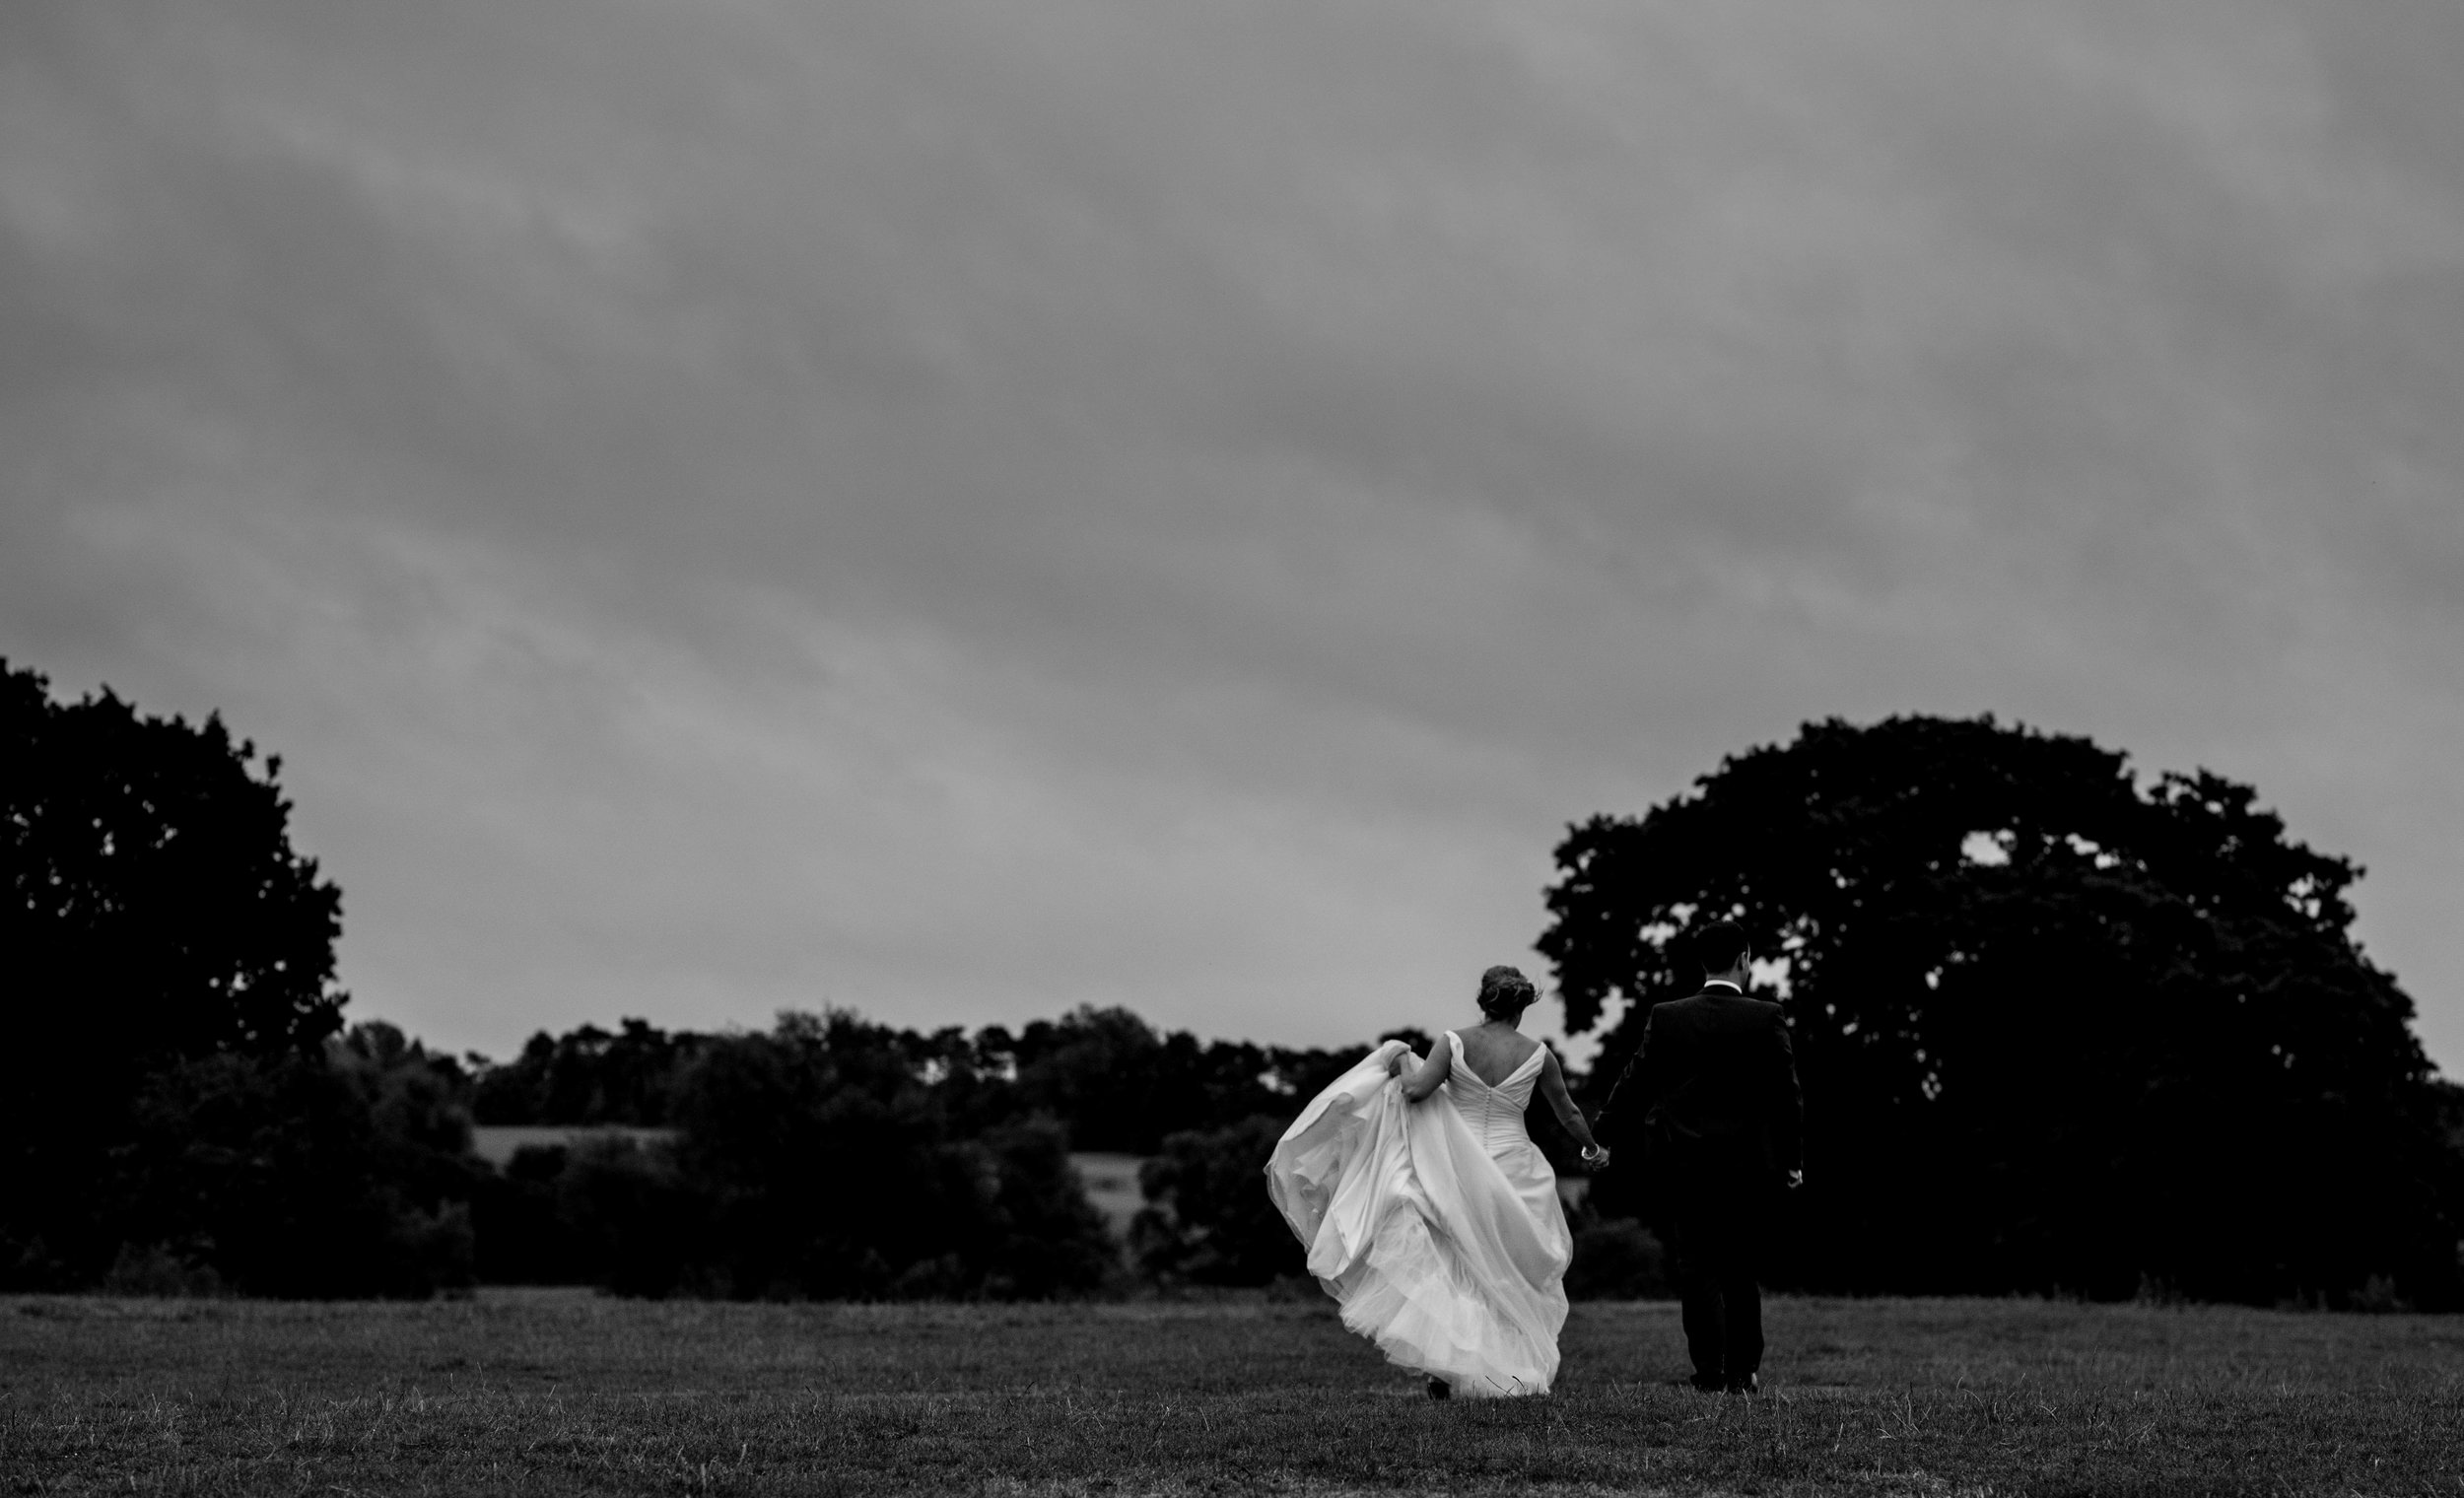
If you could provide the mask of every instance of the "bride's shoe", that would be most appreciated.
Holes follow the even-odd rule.
[[[1427,1382],[1427,1396],[1433,1400],[1443,1400],[1452,1398],[1452,1389],[1450,1384],[1442,1378],[1430,1377]]]

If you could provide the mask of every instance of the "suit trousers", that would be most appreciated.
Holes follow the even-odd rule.
[[[1767,1225],[1769,1189],[1760,1172],[1684,1173],[1675,1182],[1667,1217],[1673,1265],[1681,1296],[1682,1322],[1697,1387],[1709,1389],[1741,1386],[1758,1371],[1764,1348],[1758,1276]]]

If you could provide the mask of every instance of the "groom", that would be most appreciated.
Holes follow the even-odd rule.
[[[1802,1185],[1803,1105],[1782,1006],[1746,996],[1748,942],[1739,925],[1720,919],[1694,933],[1692,947],[1706,974],[1700,992],[1658,1004],[1646,1016],[1642,1041],[1603,1106],[1599,1128],[1606,1137],[1611,1114],[1641,1115],[1646,1148],[1675,1261],[1696,1389],[1755,1393],[1763,1344],[1757,1268],[1776,1191]]]

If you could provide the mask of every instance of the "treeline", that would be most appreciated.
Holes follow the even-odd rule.
[[[1199,1040],[1188,1032],[1160,1033],[1129,1009],[1084,1007],[1058,1020],[1035,1020],[1014,1033],[1002,1026],[919,1032],[865,1026],[862,1043],[929,1087],[960,1131],[971,1133],[1042,1114],[1066,1127],[1074,1150],[1152,1155],[1171,1132],[1223,1127],[1257,1115],[1289,1111],[1340,1073],[1361,1053]],[[560,1037],[539,1032],[514,1058],[499,1064],[474,1056],[470,1103],[474,1122],[485,1125],[670,1125],[682,1080],[711,1051],[730,1043],[730,1037],[661,1030],[641,1019],[627,1019],[613,1032],[587,1024]]]
[[[1298,1249],[1266,1200],[1261,1173],[1266,1150],[1300,1104],[1361,1053],[1261,1047],[1158,1032],[1128,1010],[1083,1008],[1055,1022],[918,1034],[840,1013],[784,1016],[768,1034],[666,1033],[639,1020],[537,1038],[506,1064],[476,1061],[467,1087],[472,1115],[490,1124],[652,1126],[673,1130],[670,1143],[606,1134],[572,1148],[528,1148],[484,1183],[474,1204],[480,1277],[498,1281],[599,1281],[626,1293],[837,1297],[1069,1295],[1123,1287],[1129,1275],[1170,1282],[1260,1283],[1301,1270]],[[1147,1196],[1127,1264],[1066,1162],[1072,1149],[1149,1155]]]
[[[1282,1124],[1358,1051],[1301,1051],[1159,1033],[1126,1010],[1086,1010],[1022,1028],[913,1033],[844,1015],[788,1016],[764,1034],[669,1034],[641,1021],[536,1039],[506,1063],[437,1055],[381,1023],[344,1029],[334,963],[341,892],[291,846],[278,767],[221,725],[143,716],[110,693],[63,704],[37,674],[0,664],[1,945],[15,966],[0,1002],[0,1288],[219,1289],[265,1295],[422,1295],[483,1279],[591,1279],[634,1294],[1073,1296],[1143,1282],[1256,1284],[1300,1270],[1300,1252],[1266,1200],[1260,1168]],[[2464,1091],[2435,1075],[2412,1029],[2412,1001],[2352,938],[2354,864],[2296,843],[2246,787],[2206,773],[2141,782],[2113,750],[1977,719],[1811,724],[1794,744],[1752,749],[1640,817],[1594,817],[1568,835],[1541,938],[1576,1033],[1624,1005],[1593,1076],[1568,1078],[1594,1106],[1637,1044],[1652,1003],[1691,989],[1688,926],[1724,914],[1758,938],[1768,994],[1785,998],[1809,1106],[1808,1175],[1773,1264],[1781,1283],[1846,1293],[2061,1293],[2440,1308],[2464,1305]],[[1656,1188],[1630,1117],[1608,1121],[1620,1164],[1594,1182],[1568,1288],[1583,1293],[1653,1287]],[[1066,1164],[1069,1150],[1141,1155],[1145,1205],[1119,1251]],[[630,1124],[662,1132],[518,1156],[499,1172],[469,1153],[471,1124]],[[1563,1169],[1568,1156],[1543,1110],[1532,1128]]]

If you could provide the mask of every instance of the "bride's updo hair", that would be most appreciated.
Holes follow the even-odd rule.
[[[1535,987],[1515,966],[1499,965],[1487,969],[1482,975],[1476,1005],[1487,1019],[1513,1021],[1538,998]]]

